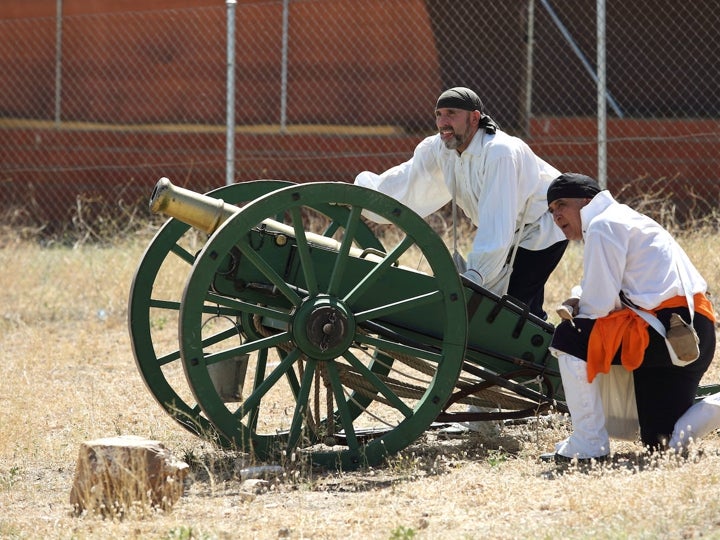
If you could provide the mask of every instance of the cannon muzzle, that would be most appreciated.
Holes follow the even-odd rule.
[[[239,211],[238,207],[226,203],[221,199],[216,199],[173,185],[168,178],[163,177],[158,182],[153,190],[149,204],[151,212],[157,214],[163,214],[177,219],[210,235],[228,218]]]

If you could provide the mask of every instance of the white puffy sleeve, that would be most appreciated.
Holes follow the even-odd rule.
[[[411,159],[380,174],[367,171],[362,172],[356,177],[354,184],[383,193],[397,200],[410,208],[424,218],[439,209],[451,199],[451,195],[445,183],[443,172],[438,156],[437,146],[439,142],[439,136],[433,136],[425,139],[417,146]],[[367,212],[365,216],[379,223],[387,223],[384,219],[371,213]]]

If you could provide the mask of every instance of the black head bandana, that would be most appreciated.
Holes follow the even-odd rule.
[[[440,108],[451,108],[472,111],[477,110],[483,112],[483,103],[475,92],[465,87],[454,87],[443,92],[438,98],[436,106],[436,110]]]
[[[547,191],[547,202],[549,204],[558,199],[565,198],[588,198],[592,199],[601,189],[597,181],[590,177],[579,173],[564,173],[552,181]]]
[[[485,114],[481,119],[479,123],[479,129],[483,129],[489,134],[495,134],[498,128],[497,124],[489,115]]]
[[[477,110],[483,114],[479,124],[479,129],[484,130],[489,134],[495,134],[498,128],[497,123],[488,115],[483,113],[484,106],[478,95],[473,91],[464,87],[454,87],[443,92],[438,98],[435,109],[444,108],[451,108],[469,111],[473,111]]]

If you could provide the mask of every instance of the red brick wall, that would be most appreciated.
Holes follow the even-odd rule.
[[[132,11],[147,11],[163,9],[178,9],[192,7],[218,6],[222,0],[62,0],[63,15],[70,15],[106,13],[112,13]],[[57,0],[34,0],[12,1],[8,0],[0,4],[0,19],[46,17],[56,16],[57,6]],[[238,0],[239,5],[248,0]]]
[[[4,137],[12,137],[14,145],[25,148],[16,167],[30,171],[0,178],[5,205],[31,206],[34,215],[45,221],[64,221],[75,211],[77,194],[81,194],[88,208],[103,201],[99,206],[145,204],[155,182],[162,176],[168,176],[173,182],[203,192],[224,185],[224,164],[218,160],[208,163],[199,148],[225,148],[225,133],[151,133],[40,129],[0,130],[0,161]],[[688,212],[702,212],[715,208],[720,197],[720,141],[683,140],[683,134],[712,133],[720,128],[716,121],[665,121],[655,128],[656,138],[648,136],[648,127],[638,120],[610,120],[608,127],[608,166],[609,188],[626,200],[648,194],[675,197],[680,218]],[[333,137],[316,134],[237,134],[236,139],[237,157],[235,165],[236,180],[279,179],[298,182],[321,181],[352,181],[361,170],[382,171],[409,158],[420,137],[407,135],[346,135]],[[575,171],[595,175],[597,167],[596,119],[547,118],[534,120],[528,142],[534,150],[562,171]],[[327,172],[321,174],[308,172],[319,169]],[[383,147],[382,155],[377,154],[377,147]]]
[[[226,81],[225,39],[227,22],[222,0],[64,0],[62,116],[65,122],[134,123],[177,123],[224,124]],[[292,68],[288,75],[289,96],[287,122],[296,123],[346,124],[350,115],[367,125],[388,123],[387,111],[392,111],[394,119],[431,118],[433,102],[441,88],[437,56],[430,54],[408,61],[403,49],[396,46],[397,28],[411,26],[415,31],[403,37],[404,47],[420,50],[435,42],[424,0],[401,0],[397,9],[387,11],[380,20],[371,15],[382,11],[383,0],[365,0],[365,9],[354,15],[353,25],[343,24],[342,44],[317,38],[317,28],[337,26],[340,20],[346,20],[355,0],[328,2],[319,20],[318,3],[293,2],[293,16],[301,20],[318,20],[317,25],[296,25],[293,29]],[[0,47],[0,85],[12,88],[13,92],[0,92],[0,116],[51,120],[53,116],[55,61],[55,0],[38,0],[24,3],[0,2],[0,18],[44,17],[33,33],[34,40],[20,47]],[[282,3],[245,0],[237,32],[252,30],[253,39],[245,41],[236,59],[236,123],[277,123],[279,118],[282,15]],[[367,42],[373,43],[372,62],[358,62],[347,56],[365,48]],[[400,79],[415,90],[411,93],[396,93],[393,81]],[[218,7],[180,12],[169,18],[165,8]],[[100,13],[128,14],[109,18],[72,16]],[[123,54],[117,54],[120,41]]]

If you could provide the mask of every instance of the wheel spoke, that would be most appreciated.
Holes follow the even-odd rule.
[[[342,355],[348,362],[360,372],[361,376],[369,382],[396,408],[406,417],[412,416],[413,410],[400,399],[376,374],[369,369],[348,350]]]
[[[295,396],[296,398],[300,390],[300,383],[297,376],[295,370],[291,369],[286,372],[286,378],[294,397]]]
[[[303,422],[305,418],[306,409],[316,367],[316,360],[308,358],[300,385],[300,390],[296,398],[296,403],[288,436],[287,448],[289,454],[296,445],[302,433]]]
[[[357,313],[354,318],[358,323],[396,313],[413,309],[439,301],[442,302],[443,296],[441,291],[433,291],[429,293],[396,302]]]
[[[179,311],[181,306],[180,302],[156,299],[151,298],[149,302],[149,308],[156,308],[170,310]]]
[[[356,334],[355,340],[359,343],[374,347],[386,353],[394,352],[430,361],[439,364],[443,359],[443,354],[422,349],[380,338],[376,338],[369,335]]]
[[[354,206],[349,215],[342,242],[337,254],[336,261],[330,279],[327,292],[331,295],[337,295],[338,291],[345,269],[349,256],[350,249],[353,243],[356,232],[360,223],[362,208],[358,206]]]
[[[258,389],[265,377],[267,365],[268,349],[261,349],[258,354],[257,366],[255,372],[255,376],[253,384],[253,393],[255,393]],[[259,415],[259,407],[257,406],[250,409],[248,417],[247,426],[251,431],[256,432]]]
[[[396,245],[390,253],[386,254],[382,261],[373,268],[345,297],[344,300],[348,305],[352,305],[356,299],[366,292],[400,257],[406,251],[414,244],[414,240],[407,235],[403,241]]]
[[[208,302],[233,309],[229,311],[217,314],[236,315],[240,312],[255,314],[287,322],[291,319],[287,312],[266,307],[236,299],[222,296],[208,291],[206,298]],[[202,312],[211,313],[216,313],[210,309],[213,306],[205,306]]]
[[[323,232],[323,236],[328,237],[332,237],[335,233],[340,228],[340,224],[339,221],[333,220],[333,221],[327,229]]]
[[[239,239],[236,245],[243,255],[245,255],[254,266],[269,279],[286,298],[296,307],[300,305],[302,301],[296,292],[288,286],[284,279],[275,271],[273,267],[258,254],[249,243],[247,239]]]
[[[205,356],[205,362],[207,366],[230,358],[248,354],[263,349],[277,346],[290,341],[290,336],[288,332],[283,332],[257,340],[246,342],[238,346],[214,353],[209,354]]]
[[[345,396],[343,392],[343,388],[336,365],[331,361],[327,366],[327,372],[330,380],[338,410],[340,422],[345,432],[348,447],[352,449],[358,449],[360,445],[355,432],[352,415]]]
[[[157,360],[158,365],[161,366],[165,365],[177,360],[181,357],[179,349],[160,357],[158,357]]]
[[[239,315],[238,309],[234,308],[221,307],[215,304],[212,305],[206,304],[202,306],[201,311],[202,314],[208,314],[214,316],[222,316],[233,317]]]
[[[204,348],[221,342],[229,338],[239,336],[239,332],[237,327],[233,327],[217,333],[202,340],[201,344]]]
[[[290,212],[295,233],[296,245],[300,258],[302,270],[309,296],[314,297],[318,292],[318,288],[314,266],[310,253],[301,214],[298,207],[291,207]]]
[[[177,243],[170,247],[170,251],[176,255],[181,259],[186,262],[190,265],[194,264],[195,260],[195,256],[188,251],[183,248]]]
[[[262,381],[248,398],[242,404],[235,413],[235,416],[243,417],[255,408],[259,406],[261,400],[273,386],[287,371],[291,369],[293,364],[301,354],[299,349],[293,349],[268,376]]]

